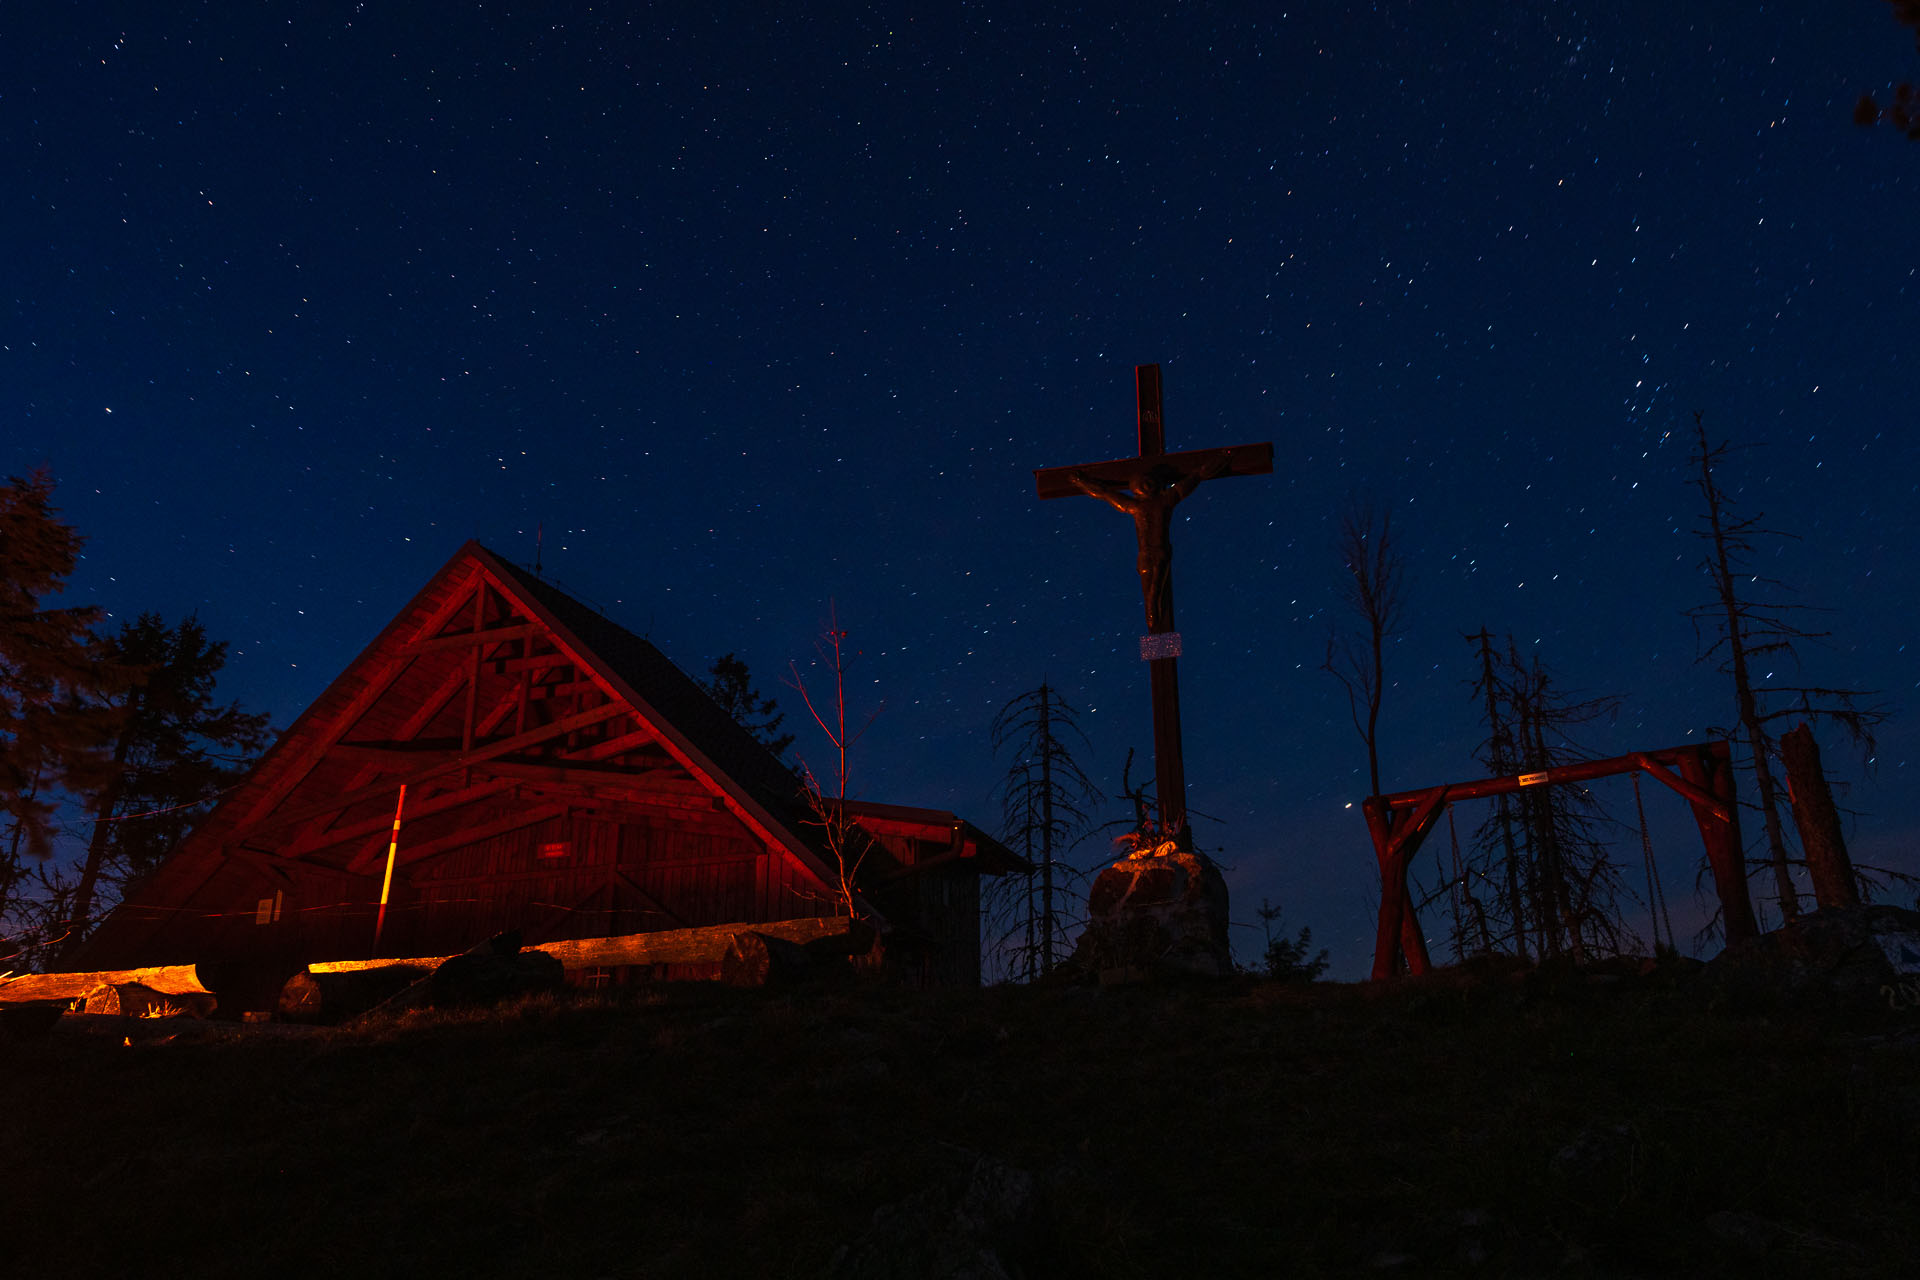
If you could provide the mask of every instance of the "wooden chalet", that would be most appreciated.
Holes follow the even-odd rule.
[[[446,956],[511,928],[533,943],[841,915],[833,859],[797,779],[652,644],[476,543],[467,543],[294,724],[259,764],[61,967],[77,971],[191,963],[261,993],[309,963],[369,958],[380,956]],[[861,910],[879,929],[887,965],[912,980],[955,986],[979,982],[979,877],[1025,866],[982,830],[945,811],[863,803],[850,806],[872,845],[860,871]]]

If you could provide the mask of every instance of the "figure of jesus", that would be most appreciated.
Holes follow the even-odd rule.
[[[1173,509],[1203,482],[1226,474],[1232,464],[1230,458],[1224,455],[1193,471],[1183,472],[1168,462],[1136,471],[1125,485],[1101,479],[1079,468],[1065,474],[1078,491],[1101,500],[1133,518],[1138,544],[1137,569],[1142,588],[1149,634],[1173,630],[1171,579],[1172,546],[1170,526]]]

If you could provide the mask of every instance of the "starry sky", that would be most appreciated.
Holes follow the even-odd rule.
[[[1133,364],[1162,364],[1171,449],[1272,440],[1275,474],[1209,483],[1181,508],[1174,533],[1190,802],[1232,885],[1242,958],[1260,951],[1255,906],[1269,897],[1332,952],[1336,977],[1365,974],[1378,884],[1360,810],[1366,764],[1338,686],[1318,669],[1339,610],[1338,517],[1350,501],[1391,509],[1406,557],[1411,615],[1392,651],[1380,742],[1389,790],[1478,776],[1469,631],[1509,634],[1573,690],[1622,700],[1584,739],[1600,755],[1680,743],[1732,718],[1728,682],[1704,664],[1685,608],[1706,599],[1687,464],[1692,410],[1747,449],[1721,477],[1745,509],[1800,537],[1763,545],[1761,568],[1828,614],[1800,675],[1879,690],[1892,713],[1872,762],[1825,736],[1858,860],[1920,870],[1914,409],[1920,147],[1851,121],[1854,98],[1915,74],[1914,40],[1881,3],[1412,3],[754,5],[11,5],[0,18],[0,470],[52,469],[64,515],[90,539],[69,600],[200,619],[233,646],[225,692],[288,723],[468,537],[543,569],[695,672],[736,650],[770,693],[834,608],[856,647],[855,708],[881,708],[855,758],[857,793],[998,821],[989,721],[1009,698],[1046,680],[1083,713],[1086,768],[1113,791],[1128,748],[1151,746],[1130,523],[1094,501],[1036,502],[1031,470],[1133,452]],[[1701,849],[1680,801],[1652,790],[1653,836],[1684,940],[1708,910],[1692,891]],[[1625,779],[1595,792],[1631,828]]]

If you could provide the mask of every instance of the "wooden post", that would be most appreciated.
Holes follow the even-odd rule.
[[[1781,737],[1780,748],[1787,775],[1794,820],[1799,832],[1819,909],[1858,907],[1859,901],[1857,882],[1846,847],[1842,827],[1821,763],[1820,752],[1810,726],[1804,722]]]
[[[1712,797],[1713,805],[1687,797],[1702,838],[1722,906],[1723,930],[1728,944],[1758,937],[1759,931],[1748,888],[1731,761],[1728,744],[1722,739],[1680,756],[1678,763],[1683,780]]]
[[[1411,810],[1394,810],[1385,797],[1375,796],[1363,802],[1363,810],[1372,836],[1381,873],[1381,903],[1372,976],[1377,981],[1397,976],[1403,958],[1409,974],[1422,975],[1431,969],[1430,955],[1406,886],[1409,864],[1447,804],[1447,787],[1434,788]]]
[[[1177,662],[1179,649],[1170,580],[1166,585],[1164,616],[1150,620],[1150,635],[1173,635],[1175,640],[1158,648],[1149,660],[1150,694],[1155,751],[1157,807],[1163,834],[1176,837],[1185,832],[1187,821]],[[1158,364],[1136,366],[1137,456],[1144,460],[1161,458],[1165,453],[1165,431],[1161,374]]]

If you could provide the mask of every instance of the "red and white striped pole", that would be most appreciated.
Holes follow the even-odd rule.
[[[379,903],[373,946],[373,957],[378,956],[390,892],[396,858],[407,786],[403,783],[400,787],[395,809],[383,882]]]

